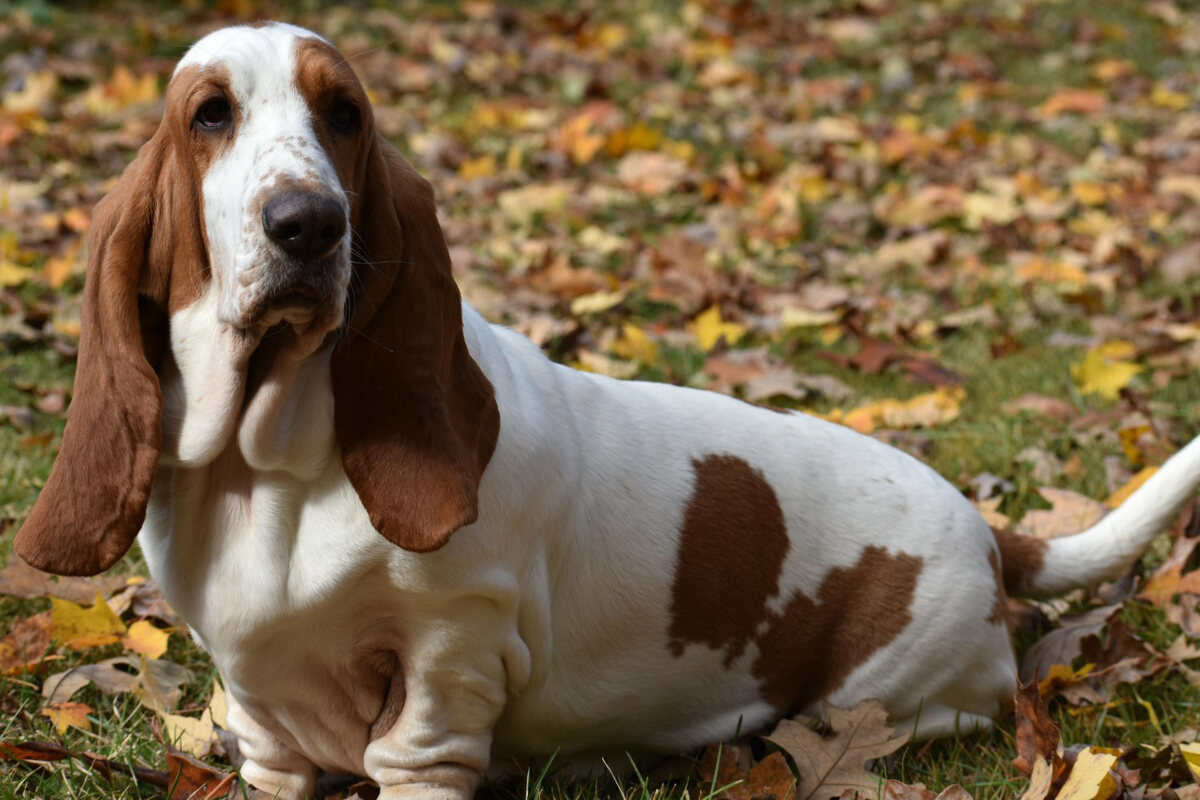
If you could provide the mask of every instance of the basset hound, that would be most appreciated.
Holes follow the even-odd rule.
[[[310,795],[319,770],[370,776],[388,798],[469,799],[488,767],[518,757],[674,753],[762,728],[786,714],[878,698],[899,724],[927,737],[987,726],[1014,692],[1016,668],[1005,620],[1006,592],[1055,594],[1126,570],[1200,484],[1200,443],[1189,444],[1122,506],[1086,532],[1048,542],[992,531],[953,485],[901,451],[805,413],[778,414],[718,394],[651,383],[618,381],[553,364],[527,339],[485,321],[459,298],[430,187],[377,131],[368,97],[346,60],[323,38],[291,25],[219,29],[192,46],[170,79],[162,124],[94,213],[74,397],[58,460],[15,546],[36,567],[64,574],[94,574],[113,565],[138,536],[151,572],[221,671],[248,782],[286,799]]]

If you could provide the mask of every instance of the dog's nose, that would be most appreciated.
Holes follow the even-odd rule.
[[[333,196],[312,192],[290,191],[273,198],[264,205],[262,215],[263,228],[266,235],[286,253],[298,259],[313,260],[329,254],[343,237],[347,223],[342,204]]]

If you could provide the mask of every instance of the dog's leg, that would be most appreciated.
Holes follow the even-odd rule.
[[[303,800],[314,795],[318,768],[253,719],[230,692],[227,696],[229,729],[237,737],[239,750],[246,759],[240,769],[242,777],[267,797],[279,798],[279,800]]]
[[[474,617],[475,624],[442,620],[417,639],[407,641],[403,669],[405,685],[404,706],[395,722],[368,745],[364,760],[365,772],[381,786],[380,800],[407,798],[423,800],[470,800],[489,761],[493,727],[505,705],[513,658],[496,639],[495,628],[489,630],[490,616]]]

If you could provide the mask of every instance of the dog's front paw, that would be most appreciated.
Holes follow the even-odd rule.
[[[241,775],[256,791],[251,798],[276,798],[280,800],[304,800],[315,796],[316,782],[316,769],[297,771],[269,769],[252,760],[246,760],[240,770]]]
[[[473,771],[464,767],[447,765],[439,765],[434,767],[413,771],[402,779],[394,782],[381,782],[380,800],[471,800],[479,781],[479,775]]]

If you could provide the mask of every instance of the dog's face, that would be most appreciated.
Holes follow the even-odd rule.
[[[370,147],[371,112],[366,94],[345,59],[327,42],[293,26],[272,25],[263,27],[222,29],[197,42],[178,65],[173,80],[184,107],[174,123],[188,126],[183,140],[201,178],[202,212],[211,276],[219,288],[219,321],[247,331],[260,332],[283,321],[303,332],[325,333],[341,324],[346,290],[351,273],[351,201],[361,195],[362,162]]]
[[[76,384],[60,457],[15,546],[35,567],[68,574],[94,573],[108,567],[128,549],[144,518],[161,454],[172,468],[206,468],[233,448],[247,467],[312,475],[337,455],[379,533],[402,547],[419,552],[436,549],[477,516],[477,486],[498,437],[498,414],[490,385],[465,350],[460,304],[430,187],[377,131],[365,91],[346,60],[327,41],[294,25],[270,25],[220,29],[190,48],[169,82],[163,124],[94,212]],[[288,447],[309,432],[297,430],[295,392],[313,381],[312,369],[326,370],[331,403],[319,401],[327,446]]]

